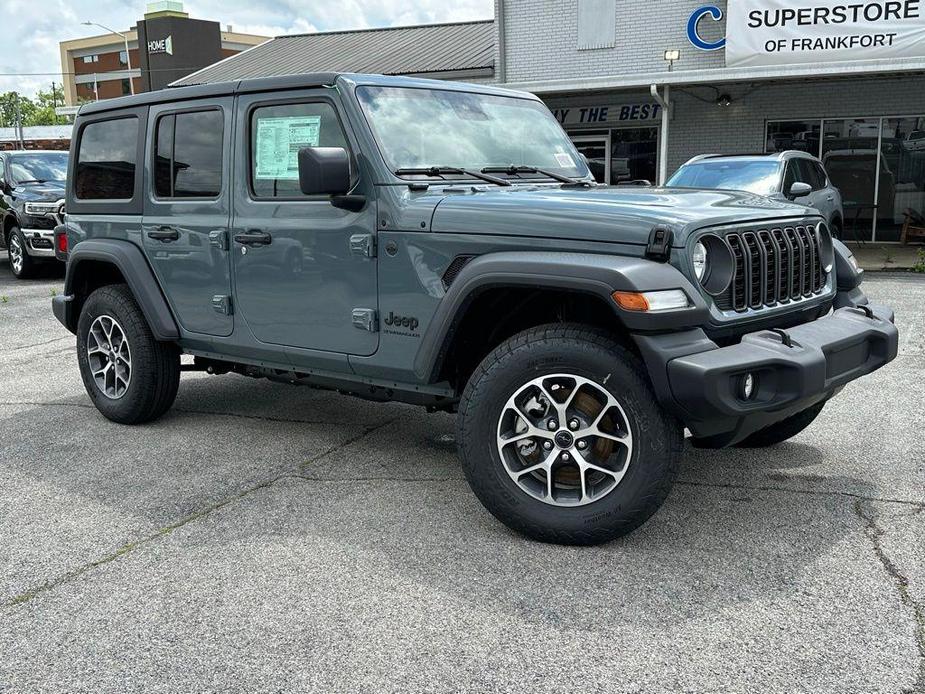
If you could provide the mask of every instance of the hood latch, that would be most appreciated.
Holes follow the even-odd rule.
[[[673,234],[672,230],[664,227],[654,227],[650,233],[645,254],[646,258],[659,262],[667,262],[670,257]]]

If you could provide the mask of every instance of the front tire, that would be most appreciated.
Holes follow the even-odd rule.
[[[507,340],[486,357],[469,380],[460,403],[457,434],[463,470],[476,496],[495,517],[513,529],[539,541],[573,545],[600,544],[626,534],[643,524],[666,500],[678,468],[683,441],[681,425],[658,405],[638,358],[603,332],[579,325],[549,325],[527,330]]]
[[[111,421],[124,424],[139,424],[157,419],[171,407],[177,394],[180,371],[180,355],[177,346],[155,340],[143,314],[126,285],[111,285],[95,290],[83,305],[78,323],[77,340],[78,362],[85,389],[98,410]]]
[[[26,240],[21,231],[18,227],[12,227],[7,241],[9,261],[13,275],[19,279],[29,279],[35,276],[38,263],[29,254]]]

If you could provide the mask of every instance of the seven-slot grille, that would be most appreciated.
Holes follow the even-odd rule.
[[[735,261],[735,272],[729,287],[715,299],[718,309],[743,311],[782,304],[814,296],[825,289],[826,277],[820,252],[820,244],[815,225],[797,225],[799,226],[757,230],[736,231],[725,234],[724,238],[731,250]]]

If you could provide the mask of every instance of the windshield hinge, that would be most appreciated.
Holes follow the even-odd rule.
[[[648,241],[645,254],[646,258],[660,262],[667,262],[670,256],[673,233],[670,229],[662,227],[656,227],[651,230]]]

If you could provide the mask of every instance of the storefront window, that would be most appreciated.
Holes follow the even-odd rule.
[[[779,152],[789,150],[796,150],[808,152],[814,155],[819,155],[819,137],[821,126],[821,120],[813,120],[809,121],[770,121],[767,125],[766,152]]]
[[[898,241],[905,218],[905,210],[925,215],[925,115],[907,118],[884,118],[881,145],[881,176],[877,204],[877,241]]]
[[[841,190],[845,217],[845,236],[848,240],[872,238],[874,219],[877,213],[875,198],[878,174],[878,160],[881,185],[891,190],[895,185],[892,174],[886,161],[878,157],[877,145],[879,140],[880,118],[864,119],[825,120],[822,150],[822,161],[834,186]]]
[[[656,164],[657,154],[658,128],[626,128],[611,130],[611,184],[633,181],[647,181],[653,184],[657,179],[657,169]]]

